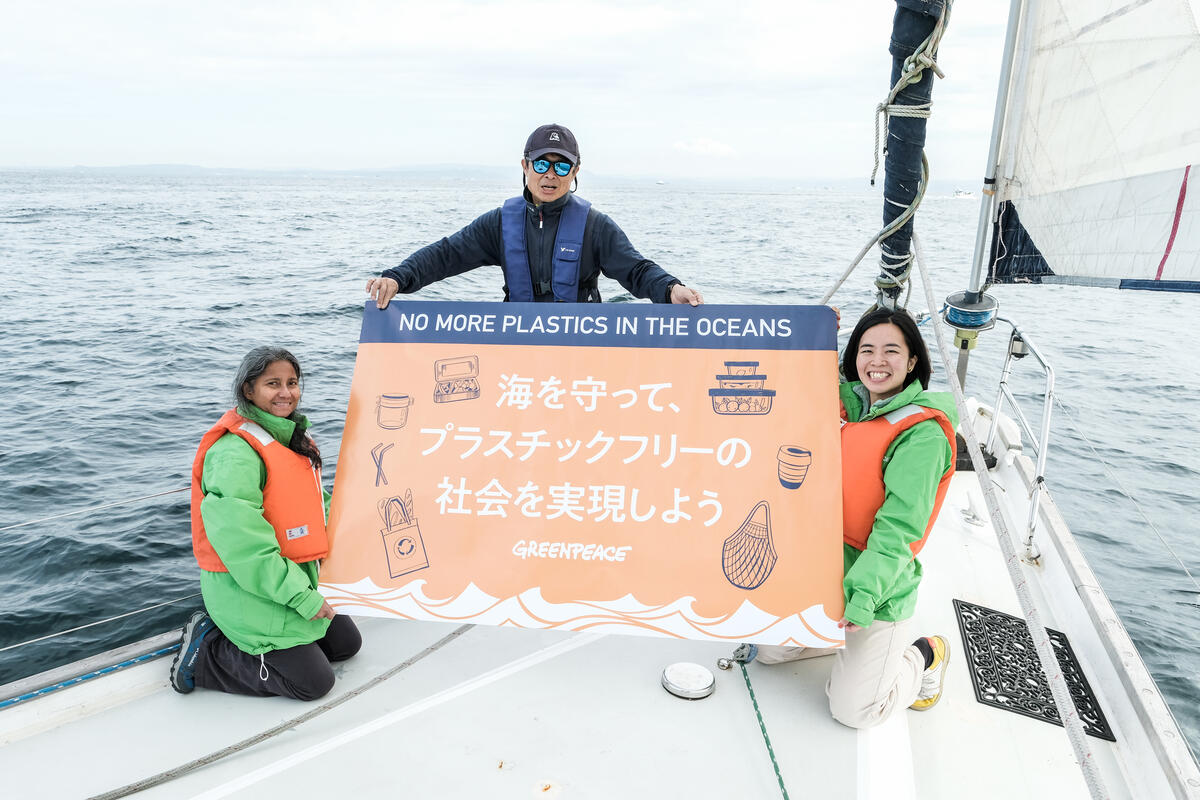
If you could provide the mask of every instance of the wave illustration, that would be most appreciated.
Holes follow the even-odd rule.
[[[842,643],[843,637],[834,620],[827,615],[821,603],[783,618],[764,611],[746,599],[734,613],[706,618],[694,612],[695,597],[685,596],[663,605],[646,605],[629,594],[616,600],[551,603],[544,599],[538,586],[508,598],[495,598],[471,583],[458,595],[446,598],[430,598],[425,593],[426,580],[417,578],[401,587],[380,588],[368,578],[352,584],[321,584],[326,598],[341,611],[369,616],[398,617],[405,619],[486,624],[531,629],[585,630],[697,640],[823,647]]]

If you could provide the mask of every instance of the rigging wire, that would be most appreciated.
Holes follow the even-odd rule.
[[[1041,618],[1041,613],[1029,590],[1027,578],[1023,574],[1019,559],[982,455],[982,451],[970,419],[963,390],[952,362],[943,327],[945,323],[936,314],[933,319],[938,348],[961,419],[968,421],[961,428],[978,482],[993,522],[993,528],[1029,631],[1058,711],[1059,718],[1066,732],[1092,799],[1111,797],[1089,745],[1075,704],[1065,680],[1051,641]],[[918,238],[914,232],[913,243],[915,260],[921,274],[925,295],[930,308],[936,307],[932,286]]]
[[[1073,429],[1089,448],[1095,458],[1101,465],[1105,472],[1121,494],[1131,502],[1145,523],[1154,533],[1168,553],[1175,559],[1198,593],[1200,593],[1200,584],[1181,558],[1169,543],[1147,514],[1142,506],[1120,481],[1116,473],[1099,453],[1094,445],[1084,432],[1075,415],[1075,411],[1068,406],[1059,395],[1059,406],[1068,412],[1068,418]]]

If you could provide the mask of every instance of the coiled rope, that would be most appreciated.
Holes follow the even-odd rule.
[[[1092,798],[1108,798],[1110,794],[1105,786],[1087,740],[1079,715],[1064,678],[1050,639],[1041,620],[1041,614],[1031,594],[987,469],[973,425],[969,422],[961,427],[976,476],[992,519],[996,538],[1000,546],[1011,581],[1064,727]],[[938,315],[933,315],[934,329],[939,351],[961,419],[969,420],[970,416],[943,328],[944,324]],[[918,237],[914,234],[913,243],[916,262],[920,271],[927,303],[931,309],[936,307],[932,287]]]
[[[946,78],[936,62],[936,54],[949,22],[953,0],[946,0],[935,26],[929,35],[904,62],[899,79],[889,92],[887,99],[876,107],[875,123],[874,166],[869,183],[874,186],[881,154],[887,155],[886,143],[881,149],[881,128],[886,131],[890,116],[914,118],[930,118],[932,103],[909,105],[897,105],[894,100],[904,88],[920,81],[926,68],[931,69],[938,78]]]
[[[918,118],[927,119],[931,116],[932,100],[915,104],[896,104],[897,97],[904,89],[923,80],[925,70],[930,69],[939,78],[946,77],[936,62],[936,54],[949,23],[953,0],[944,0],[940,13],[929,36],[907,57],[901,66],[899,78],[883,102],[876,106],[875,121],[874,164],[869,183],[874,186],[879,167],[881,153],[886,156],[888,151],[885,137],[881,143],[881,129],[886,135],[891,117]],[[875,281],[878,300],[872,309],[884,307],[899,308],[907,305],[911,289],[908,285],[914,256],[910,251],[898,257],[884,250],[881,254],[880,272]],[[929,177],[928,163],[922,151],[921,173],[914,198],[895,221],[875,241],[883,241],[909,221],[923,200]],[[901,204],[885,197],[885,203],[896,206]],[[905,296],[902,302],[899,297],[903,291]]]

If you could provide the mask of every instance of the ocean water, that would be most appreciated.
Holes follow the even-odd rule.
[[[0,684],[177,626],[198,603],[198,575],[190,554],[187,492],[11,529],[17,523],[186,487],[195,444],[230,401],[232,371],[248,348],[274,342],[291,348],[307,371],[303,407],[314,421],[332,479],[353,366],[366,279],[427,242],[447,234],[515,192],[519,183],[396,174],[302,174],[65,170],[0,172],[0,404],[7,427],[0,454],[0,648],[168,601],[169,606],[0,653]],[[1026,286],[995,288],[1002,315],[1018,321],[1056,368],[1058,406],[1047,471],[1050,489],[1193,746],[1200,748],[1200,596],[1173,553],[1200,577],[1200,431],[1191,412],[1200,388],[1194,355],[1199,296]],[[880,199],[875,190],[842,186],[634,182],[586,178],[582,194],[617,220],[640,250],[716,303],[814,303],[878,227]],[[934,191],[917,220],[939,298],[965,287],[978,203]],[[489,300],[500,296],[500,268],[484,268],[424,289],[417,300]],[[985,335],[972,360],[968,386],[990,404],[1007,335]],[[851,320],[870,302],[870,262],[834,298]],[[1020,363],[1013,384],[1022,400],[1040,397],[1042,382],[1031,363]],[[600,286],[607,300],[630,300],[614,282]],[[910,308],[927,307],[917,287]]]

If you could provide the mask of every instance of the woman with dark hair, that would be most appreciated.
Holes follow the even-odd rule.
[[[928,351],[912,317],[905,311],[878,310],[859,320],[843,353],[840,395],[842,407],[843,523],[845,616],[838,625],[846,630],[846,644],[836,653],[827,690],[832,716],[849,727],[866,728],[883,722],[898,708],[929,709],[940,699],[949,652],[947,640],[942,635],[913,639],[911,624],[923,568],[916,558],[932,528],[954,470],[956,412],[951,394],[927,391],[932,369]],[[829,652],[764,646],[757,657],[764,663],[779,663]]]
[[[317,590],[319,563],[328,553],[326,529],[329,496],[321,486],[321,454],[307,431],[310,422],[298,412],[302,373],[297,359],[284,348],[259,347],[246,354],[233,382],[234,407],[203,437],[192,467],[192,544],[201,572],[201,589],[208,614],[197,611],[185,625],[180,649],[171,668],[171,685],[183,694],[199,686],[231,693],[313,700],[326,694],[335,683],[331,662],[352,657],[361,647],[361,637],[351,618],[337,614]]]

